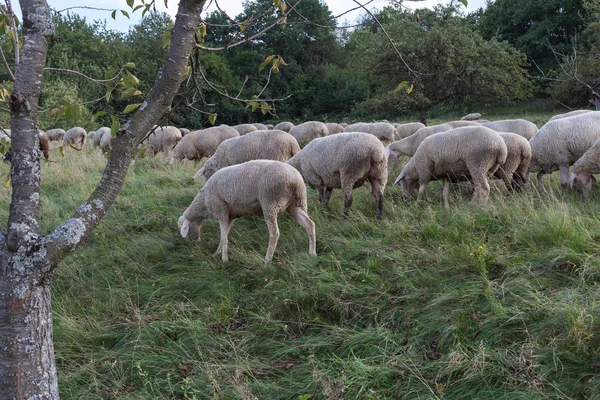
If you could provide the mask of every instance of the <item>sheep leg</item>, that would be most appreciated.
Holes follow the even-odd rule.
[[[475,173],[477,174],[472,174],[472,178],[474,189],[473,198],[472,196],[472,201],[487,201],[490,191],[490,187],[487,179],[485,174]]]
[[[280,234],[278,227],[277,218],[277,214],[275,213],[268,214],[264,213],[267,226],[269,233],[269,242],[265,260],[266,263],[268,263],[272,260],[273,256]]]
[[[376,217],[379,221],[380,220],[382,219],[383,209],[383,195],[382,184],[378,181],[373,181],[371,182],[372,190],[372,194],[376,202]]]
[[[446,178],[443,182],[443,187],[442,194],[444,205],[444,206],[447,210],[449,207],[449,187],[450,181],[447,179]]]
[[[543,177],[545,174],[545,172],[541,170],[537,174],[537,180],[538,192],[543,193],[544,191],[543,181]]]
[[[560,173],[560,177],[563,195],[564,197],[568,196],[569,190],[568,191],[569,185],[569,181],[570,177],[569,170],[569,166],[560,166],[559,169]]]
[[[308,215],[305,210],[300,207],[295,206],[291,206],[287,210],[306,231],[308,235],[309,243],[309,254],[316,255],[316,242],[315,225]]]
[[[333,188],[327,187],[324,188],[323,198],[324,206],[327,206],[330,200],[332,193]]]
[[[353,199],[352,194],[353,184],[350,184],[346,183],[346,184],[342,183],[342,186],[344,194],[344,204],[343,211],[342,215],[344,219],[347,218],[349,209],[353,203]]]
[[[222,255],[222,262],[228,262],[228,235],[231,228],[235,220],[223,219],[219,219],[221,237],[219,246],[216,253],[218,253],[220,248]]]
[[[419,182],[418,194],[417,199],[418,202],[422,202],[424,199],[425,195],[425,191],[427,183],[425,183]]]

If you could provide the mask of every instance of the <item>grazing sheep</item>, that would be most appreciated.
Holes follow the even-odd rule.
[[[250,132],[257,131],[258,129],[255,125],[251,124],[241,124],[231,127],[234,129],[238,132],[240,136]]]
[[[345,132],[360,132],[369,133],[377,137],[380,141],[385,142],[393,142],[397,134],[396,128],[392,124],[385,122],[377,122],[375,123],[361,123],[353,124],[345,128]]]
[[[49,140],[48,134],[41,130],[38,131],[39,141],[39,148],[45,160],[48,161],[49,159],[49,153],[50,149]]]
[[[343,132],[345,131],[344,127],[336,123],[325,123],[328,129],[328,133],[329,135]]]
[[[315,225],[307,213],[307,199],[306,188],[301,175],[292,167],[279,161],[263,160],[254,160],[221,169],[208,180],[178,221],[180,232],[184,238],[190,233],[200,239],[201,225],[205,219],[214,218],[219,221],[221,236],[219,248],[222,254],[222,262],[228,262],[228,234],[236,218],[246,215],[264,215],[269,233],[269,242],[265,262],[271,262],[280,235],[276,216],[285,211],[291,214],[306,231],[309,239],[309,253],[316,256],[316,244]]]
[[[393,125],[396,129],[395,140],[399,140],[409,136],[413,134],[420,129],[426,127],[425,125],[419,122],[415,122],[413,123],[398,124],[394,123]]]
[[[549,121],[554,121],[552,120],[560,119],[564,118],[578,115],[590,112],[593,110],[588,110],[582,109],[580,110],[576,110],[561,114],[553,115],[555,116],[551,117]]]
[[[208,179],[217,171],[228,166],[243,163],[247,161],[260,159],[281,161],[285,162],[300,151],[298,144],[295,138],[287,132],[276,130],[264,130],[260,131],[251,132],[243,136],[236,137],[226,140],[220,144],[211,158],[207,160],[203,167],[196,173],[195,177],[204,176]]]
[[[182,135],[179,129],[173,126],[165,126],[163,127],[157,127],[148,137],[148,144],[149,142],[148,151],[150,156],[154,156],[157,152],[164,152],[166,160],[168,159],[171,151],[182,138]]]
[[[102,154],[106,154],[112,150],[112,143],[113,137],[110,129],[106,129],[108,130],[99,130],[96,132],[96,136],[98,136],[100,132],[101,134],[100,142],[98,147],[102,150]]]
[[[62,129],[56,128],[58,129],[53,129],[46,131],[46,135],[47,134],[50,141],[58,141],[63,140],[65,133],[66,132]]]
[[[281,130],[287,132],[288,132],[295,126],[293,123],[285,121],[286,122],[281,122],[274,126],[273,129],[274,130]]]
[[[274,126],[271,124],[267,124],[265,125],[268,130],[273,130]]]
[[[80,127],[74,127],[69,130],[64,134],[63,143],[63,148],[69,146],[73,148],[78,151],[83,150],[86,140],[87,134],[84,128]]]
[[[461,120],[465,121],[469,121],[480,120],[482,117],[483,116],[479,113],[471,113],[462,117]]]
[[[218,126],[192,132],[182,138],[171,152],[170,162],[172,163],[176,160],[193,160],[195,166],[204,157],[211,157],[215,152],[220,144],[224,141],[231,138],[239,137],[238,131],[226,125]]]
[[[546,123],[530,141],[532,152],[532,157],[530,165],[530,172],[537,172],[538,190],[543,192],[543,176],[559,169],[563,195],[568,194],[569,172],[569,167],[575,163],[600,137],[600,112],[591,112],[554,120]]]
[[[289,133],[296,138],[297,141],[301,148],[307,145],[311,140],[322,137],[327,136],[329,133],[327,127],[324,123],[316,121],[309,121],[301,124],[297,125],[290,129]]]
[[[257,129],[258,130],[268,130],[268,127],[265,125],[261,123],[255,123],[251,124],[254,125]]]
[[[93,147],[95,149],[99,147],[101,147],[101,143],[103,136],[107,133],[105,132],[111,133],[111,128],[105,127],[101,127],[96,131],[94,132],[92,137]]]
[[[530,140],[538,131],[537,126],[533,123],[529,121],[522,119],[506,119],[508,120],[503,120],[487,122],[483,122],[479,121],[481,125],[489,128],[494,130],[498,132],[511,132],[519,135],[524,137],[525,139]]]
[[[390,169],[394,168],[400,156],[404,155],[412,157],[423,140],[428,137],[434,134],[451,130],[459,127],[470,126],[480,126],[479,123],[471,121],[453,121],[447,123],[419,129],[413,134],[403,139],[394,142],[386,146],[386,153],[388,157],[388,164]]]
[[[188,135],[186,134],[190,133],[190,130],[186,128],[179,128],[180,131],[182,135],[183,136]]]
[[[496,172],[493,177],[494,178],[503,180],[507,188],[511,192],[521,190],[529,181],[529,167],[532,155],[531,147],[528,140],[522,136],[515,133],[507,132],[498,132],[504,141],[507,148],[507,157],[506,161]]]
[[[344,205],[343,214],[345,218],[353,201],[352,190],[363,185],[366,180],[370,182],[377,207],[377,219],[382,219],[383,195],[387,181],[387,161],[385,153],[385,149],[379,140],[371,134],[358,132],[345,132],[314,140],[287,162],[302,174],[306,183],[317,190],[321,201],[324,206],[328,204],[333,188],[341,188],[344,193]]]
[[[424,199],[426,185],[432,180],[443,180],[444,184],[442,193],[445,207],[449,207],[448,195],[450,182],[469,180],[473,182],[474,190],[473,201],[486,201],[490,190],[488,179],[507,159],[507,148],[502,137],[496,132],[486,127],[463,127],[432,135],[423,140],[416,152],[406,165],[393,184],[402,183],[403,195],[406,199],[418,185],[418,202]]]
[[[594,142],[594,143],[583,155],[583,156],[576,161],[573,166],[573,171],[570,177],[571,186],[577,189],[584,197],[588,197],[591,190],[591,185],[597,181],[593,175],[600,173],[600,138]]]

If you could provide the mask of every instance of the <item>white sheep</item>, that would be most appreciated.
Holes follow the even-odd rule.
[[[487,127],[463,127],[432,135],[423,140],[416,152],[406,165],[393,184],[402,183],[403,195],[407,199],[413,190],[418,187],[418,202],[424,199],[426,185],[432,180],[443,180],[444,184],[442,193],[445,207],[449,207],[449,183],[464,180],[472,180],[474,188],[473,201],[484,201],[488,198],[490,189],[488,178],[507,160],[507,148],[503,139],[498,133]]]
[[[373,123],[359,123],[353,124],[345,128],[345,132],[360,132],[369,133],[377,137],[380,141],[385,142],[390,142],[394,141],[397,134],[396,128],[391,124],[387,122],[377,122]]]
[[[307,213],[307,199],[306,188],[301,175],[292,167],[279,161],[263,160],[254,160],[221,169],[210,178],[179,219],[178,224],[181,235],[185,238],[191,233],[200,239],[201,225],[205,219],[215,218],[219,221],[221,236],[219,248],[222,254],[222,262],[228,262],[228,234],[236,218],[247,215],[264,215],[269,233],[269,243],[265,259],[266,263],[271,261],[280,235],[276,216],[285,211],[291,214],[306,231],[309,239],[309,253],[316,256],[316,242],[315,225]]]
[[[600,173],[600,139],[597,139],[594,143],[573,165],[573,171],[570,177],[571,186],[577,189],[584,197],[588,197],[591,190],[591,185],[597,181],[593,175]]]
[[[240,136],[245,134],[251,132],[259,130],[255,125],[251,124],[239,124],[241,125],[236,125],[232,127],[234,129],[238,132]]]
[[[494,178],[503,180],[509,192],[521,190],[529,181],[529,169],[532,153],[529,141],[522,136],[511,132],[498,132],[504,141],[507,148],[507,158],[505,162],[496,172],[493,177]]]
[[[402,124],[394,123],[393,125],[396,130],[395,140],[399,140],[407,137],[413,134],[420,129],[427,127],[423,123],[417,122],[407,123]]]
[[[105,130],[99,130],[95,133],[97,137],[100,133],[101,134],[99,146],[98,146],[103,154],[106,154],[112,150],[112,145],[113,137],[110,129],[108,128]]]
[[[171,152],[169,162],[173,164],[175,160],[193,160],[195,166],[204,157],[211,157],[222,142],[230,138],[239,137],[238,131],[226,125],[219,126],[191,132],[182,138]]]
[[[461,120],[466,121],[470,121],[479,120],[482,118],[482,114],[478,113],[471,113],[462,117]]]
[[[500,120],[496,121],[484,122],[478,121],[481,125],[489,128],[494,130],[498,132],[511,132],[519,135],[524,137],[525,139],[530,140],[538,131],[538,127],[533,123],[524,119],[509,119],[505,120]]]
[[[413,156],[424,139],[434,134],[451,130],[459,127],[470,126],[480,126],[479,123],[471,121],[451,121],[451,122],[418,129],[415,133],[398,141],[396,141],[386,146],[386,153],[388,157],[388,164],[390,169],[394,168],[400,156]]]
[[[285,121],[277,124],[271,129],[276,130],[281,130],[287,132],[288,132],[295,126],[294,124],[290,122]]]
[[[329,135],[343,132],[345,131],[344,126],[343,128],[340,124],[334,123],[325,123],[328,129],[328,133]]]
[[[323,137],[329,134],[327,127],[324,123],[317,121],[310,121],[297,125],[290,129],[289,133],[296,138],[297,141],[301,148],[307,145],[312,139]]]
[[[569,174],[569,167],[575,163],[600,137],[600,112],[591,112],[550,121],[540,128],[537,134],[530,139],[530,143],[532,150],[532,157],[530,165],[530,172],[537,172],[538,191],[543,191],[543,176],[559,169],[563,195],[568,194]]]
[[[64,137],[65,133],[65,129],[56,128],[58,129],[51,129],[45,132],[48,136],[50,141],[62,141]]]
[[[258,130],[269,130],[269,129],[265,124],[259,123],[255,123],[251,124],[254,125],[257,129]]]
[[[553,121],[553,120],[565,118],[590,112],[593,110],[579,109],[581,110],[576,110],[565,113],[555,115],[551,117],[549,121]]]
[[[163,152],[165,154],[165,158],[168,159],[171,151],[182,138],[183,137],[180,130],[173,126],[166,126],[162,127],[157,127],[148,137],[148,142],[149,144],[148,149],[149,155],[152,156],[159,152]]]
[[[223,141],[218,147],[212,157],[208,159],[201,169],[197,172],[194,178],[202,176],[208,179],[217,171],[228,166],[239,164],[252,160],[263,159],[280,161],[284,162],[300,151],[299,145],[294,137],[287,132],[276,130],[265,130],[251,132],[243,136],[236,137]]]
[[[101,146],[102,137],[103,137],[106,132],[111,132],[111,128],[105,127],[101,127],[91,135],[92,142],[93,146],[93,148],[97,148]]]
[[[365,181],[369,181],[372,187],[372,193],[376,201],[378,219],[382,218],[383,195],[387,181],[387,161],[385,153],[385,149],[379,140],[371,134],[358,132],[345,132],[322,138],[315,139],[287,162],[299,171],[307,184],[318,191],[321,202],[324,206],[328,204],[333,188],[341,188],[344,194],[344,204],[343,215],[346,216],[352,203],[352,190],[363,185]]]
[[[73,148],[78,151],[80,151],[84,148],[87,136],[85,129],[81,127],[74,127],[69,130],[64,134],[63,143],[63,148],[69,146]]]

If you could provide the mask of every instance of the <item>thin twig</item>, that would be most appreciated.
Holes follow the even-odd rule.
[[[10,75],[12,81],[15,81],[15,77],[9,65],[5,56],[4,52],[0,46],[0,54],[2,57],[3,62],[5,67]]]
[[[80,72],[73,70],[61,68],[45,67],[44,70],[51,71],[66,72],[81,76],[87,79],[92,82],[102,85],[106,83],[111,82],[118,78],[124,69],[122,67],[117,74],[112,78],[103,80],[97,79],[92,78]]]

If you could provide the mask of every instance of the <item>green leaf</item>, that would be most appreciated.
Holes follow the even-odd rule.
[[[143,7],[143,5],[140,5],[136,6],[134,9],[133,7],[133,12],[134,12]]]
[[[218,114],[214,113],[209,115],[209,123],[212,125],[214,125],[216,121],[217,115]]]
[[[116,11],[118,10],[113,10],[111,14],[111,16],[115,21],[116,19]]]
[[[186,66],[186,68],[183,78],[183,80],[187,79],[188,75],[189,76],[191,72],[191,68],[188,64],[188,66]]]
[[[61,145],[59,148],[59,152],[62,158],[63,156],[64,158],[64,146]]]
[[[126,17],[129,19],[130,17],[129,18],[129,13],[124,10],[121,10],[121,13]]]
[[[125,64],[124,67],[125,68],[131,69],[135,68],[135,63],[131,62],[129,62]]]
[[[117,69],[113,67],[111,67],[106,71],[104,75],[104,79],[107,79],[105,80],[112,78],[117,71]]]
[[[121,125],[119,121],[116,117],[111,115],[112,124],[111,127],[111,136],[115,137],[121,126]]]
[[[149,12],[151,5],[152,4],[146,4],[144,10],[142,12],[142,17],[144,17],[147,12]]]
[[[171,33],[170,31],[165,33],[162,45],[163,49],[165,49],[168,47],[169,47],[171,40]]]
[[[266,57],[264,62],[260,64],[261,65],[258,68],[259,73],[263,69],[272,61],[275,56],[276,55],[271,55]]]
[[[98,117],[102,117],[106,116],[107,113],[104,111],[100,111],[96,113],[95,116]]]
[[[11,179],[10,175],[6,181],[5,180],[4,187],[7,188],[8,188],[11,183]]]
[[[466,8],[468,5],[468,1],[466,0],[461,0],[461,2]]]
[[[133,8],[134,0],[126,0],[127,5],[131,8]]]
[[[134,103],[136,104],[131,104],[127,105],[123,111],[125,114],[129,113],[137,109],[143,103]]]
[[[394,90],[393,92],[396,93],[398,92],[408,85],[410,83],[407,81],[403,81],[398,84],[398,85]]]

